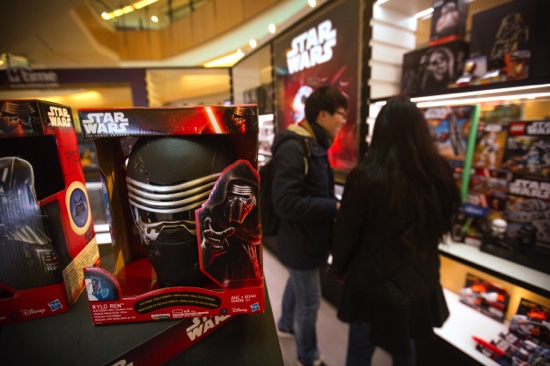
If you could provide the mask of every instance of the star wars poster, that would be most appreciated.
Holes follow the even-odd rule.
[[[334,5],[327,6],[306,21],[293,28],[274,42],[276,101],[276,128],[281,131],[291,124],[298,123],[304,119],[304,102],[311,92],[320,86],[329,85],[336,87],[349,99],[347,121],[342,127],[329,152],[329,160],[335,169],[350,170],[356,165],[358,146],[357,128],[358,102],[358,82],[359,58],[358,54],[359,46],[358,40],[359,28],[359,1],[341,1]]]

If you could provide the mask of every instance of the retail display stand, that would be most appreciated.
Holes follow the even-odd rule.
[[[190,339],[188,333],[189,324],[193,324],[193,319],[174,320],[94,326],[86,294],[82,294],[73,306],[70,312],[56,316],[5,326],[1,329],[0,356],[3,365],[68,365],[72,364],[96,366],[101,365],[175,365],[179,364],[212,365],[283,365],[282,357],[269,300],[266,293],[266,311],[262,313],[232,316],[220,322],[215,329],[198,337],[192,345],[183,350]],[[111,245],[100,245],[102,267],[111,270],[115,267]],[[23,344],[26,351],[20,351]]]

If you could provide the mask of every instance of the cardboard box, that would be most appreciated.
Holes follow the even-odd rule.
[[[0,105],[0,272],[0,324],[7,324],[67,312],[84,288],[82,268],[99,264],[99,255],[90,208],[71,111],[69,107],[39,100],[1,100]]]
[[[468,55],[468,43],[461,41],[453,41],[412,51],[404,55],[401,84],[401,93],[409,95],[413,95],[421,93],[433,93],[442,92],[455,83],[462,74],[465,61]]]
[[[488,62],[495,57],[499,56],[504,58],[507,54],[517,51],[530,52],[528,60],[528,77],[530,78],[550,75],[550,69],[547,64],[550,59],[550,48],[546,46],[550,38],[550,29],[547,25],[550,12],[550,1],[530,0],[522,0],[520,1],[512,1],[475,14],[472,17],[470,52],[470,57],[486,56]],[[514,74],[511,79],[524,78]]]
[[[433,10],[429,45],[431,46],[455,40],[463,40],[466,32],[466,21],[468,13],[468,1],[464,0],[435,0],[432,5]]]
[[[259,176],[257,172],[258,112],[256,105],[169,108],[79,109],[79,115],[84,137],[93,139],[96,146],[99,168],[104,182],[111,222],[111,231],[116,268],[114,274],[98,268],[85,268],[85,277],[94,324],[103,324],[264,312],[264,284],[260,225],[258,212]]]

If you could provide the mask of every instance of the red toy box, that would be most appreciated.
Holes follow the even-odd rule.
[[[94,325],[103,324],[264,312],[264,280],[262,264],[261,230],[258,213],[259,177],[257,170],[258,114],[256,105],[237,106],[212,106],[169,108],[79,109],[79,116],[84,137],[93,139],[96,146],[99,167],[104,183],[111,223],[111,233],[116,266],[114,274],[98,268],[86,268],[84,272]]]
[[[90,208],[71,111],[69,107],[39,100],[1,100],[0,105],[0,318],[0,324],[7,324],[67,312],[84,288],[83,268],[99,264],[99,255]]]

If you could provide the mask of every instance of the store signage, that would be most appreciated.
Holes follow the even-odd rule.
[[[291,44],[292,48],[286,55],[287,59],[288,73],[292,74],[326,62],[331,60],[333,55],[333,48],[337,43],[337,31],[334,29],[330,20],[325,20],[316,27],[314,27],[292,39]]]
[[[56,72],[52,71],[43,70],[39,71],[35,71],[26,69],[18,68],[7,68],[7,75],[8,81],[11,87],[15,87],[58,86],[58,76]]]

